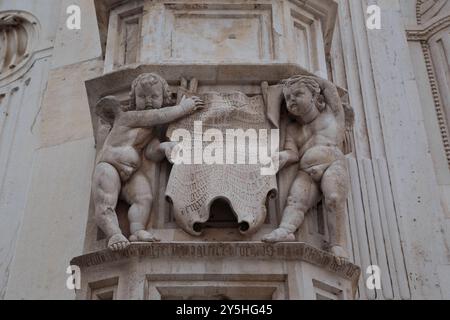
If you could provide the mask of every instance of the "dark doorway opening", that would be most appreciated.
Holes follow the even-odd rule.
[[[204,227],[209,228],[238,228],[238,223],[237,218],[232,209],[230,205],[225,199],[219,198],[213,202],[210,208],[210,216],[209,220],[205,223]]]

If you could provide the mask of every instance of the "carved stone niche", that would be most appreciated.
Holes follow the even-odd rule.
[[[25,12],[19,11],[5,11],[0,13],[0,43],[2,44],[0,47],[0,81],[5,78],[21,69],[30,59],[36,42],[38,39],[38,24],[35,18],[31,15]]]

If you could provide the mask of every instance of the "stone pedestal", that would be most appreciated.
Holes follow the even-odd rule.
[[[310,300],[322,299],[345,300],[353,299],[360,273],[359,267],[346,261],[341,263],[333,256],[304,243],[282,243],[271,245],[258,242],[169,242],[149,244],[141,243],[134,244],[122,253],[115,253],[107,250],[99,251],[74,258],[70,263],[81,268],[81,289],[77,291],[77,299],[107,300],[114,299],[166,300],[171,299],[253,299],[275,300],[279,299]]]

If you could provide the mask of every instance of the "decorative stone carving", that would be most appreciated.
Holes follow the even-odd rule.
[[[450,2],[447,0],[417,0],[417,15],[418,23],[420,24],[429,20],[437,16],[441,13],[446,11],[446,10],[450,9]]]
[[[283,86],[283,93],[289,115],[293,120],[288,124],[284,149],[280,154],[280,169],[291,164],[299,165],[297,175],[292,184],[280,227],[264,237],[264,241],[273,242],[295,241],[294,233],[303,222],[306,212],[322,200],[327,215],[330,247],[333,254],[340,257],[346,258],[347,254],[344,249],[344,242],[345,232],[344,228],[345,206],[349,185],[349,179],[344,155],[342,148],[345,136],[346,124],[346,117],[352,119],[353,113],[343,106],[336,87],[330,82],[316,77],[304,76],[294,76],[282,82]]]
[[[266,244],[258,242],[162,242],[160,243],[138,243],[130,245],[127,249],[121,252],[112,252],[108,250],[97,251],[72,259],[71,264],[79,267],[81,272],[81,289],[76,291],[78,299],[122,299],[153,300],[168,299],[174,296],[185,299],[195,296],[204,299],[215,297],[222,299],[304,299],[309,300],[318,299],[318,294],[328,293],[329,300],[354,299],[361,271],[359,267],[348,261],[341,261],[330,254],[304,243],[288,243]],[[286,275],[287,270],[295,270],[292,274]],[[189,272],[184,271],[183,266],[189,266]],[[109,298],[101,296],[109,292]]]
[[[443,74],[435,71],[448,69],[450,61],[446,54],[445,48],[450,44],[447,36],[450,28],[450,1],[446,0],[417,0],[416,6],[417,26],[406,31],[408,41],[418,41],[421,45],[434,103],[439,128],[442,140],[447,163],[450,169],[450,153],[449,130],[450,113],[445,109],[450,100],[445,94],[448,87],[448,78]]]
[[[217,147],[221,149],[219,163],[210,164],[193,162],[192,164],[175,164],[172,170],[166,192],[174,207],[174,215],[179,226],[188,233],[194,235],[201,235],[203,224],[207,222],[210,216],[210,205],[219,198],[226,200],[237,216],[240,232],[244,234],[250,234],[256,232],[266,220],[266,204],[268,196],[277,192],[276,175],[262,175],[261,170],[263,166],[260,161],[254,164],[249,162],[252,151],[259,151],[259,158],[263,148],[260,135],[254,145],[246,147],[246,139],[241,140],[242,136],[252,131],[256,135],[262,131],[267,133],[269,138],[271,128],[265,114],[264,102],[261,95],[250,97],[241,92],[224,93],[210,92],[201,96],[205,103],[205,109],[201,111],[172,124],[168,129],[167,136],[171,138],[175,130],[182,129],[190,133],[192,140],[186,144],[195,148],[196,140],[202,144],[202,150],[212,146],[211,140],[217,145],[218,141],[217,134],[223,143]],[[214,138],[208,138],[194,126],[196,122],[202,125],[201,131],[208,132],[211,128],[215,133]],[[230,156],[243,159],[247,158],[244,164],[228,161]],[[229,134],[230,130],[236,133],[243,133],[237,138]],[[265,151],[270,161],[270,152],[267,148]]]
[[[178,243],[168,243],[163,242],[148,244],[144,243],[138,244],[133,244],[124,251],[120,252],[101,251],[74,258],[70,263],[82,267],[90,267],[118,261],[132,257],[137,257],[155,259],[163,258],[174,259],[226,259],[239,258],[249,260],[253,259],[270,260],[284,260],[291,261],[302,260],[336,273],[345,278],[356,282],[359,279],[360,271],[359,267],[347,261],[341,263],[333,256],[328,253],[304,243],[289,243],[267,244],[259,242],[207,242],[203,243],[199,242],[189,243],[182,242]]]
[[[108,246],[112,251],[128,248],[129,242],[142,241],[148,242],[159,241],[146,228],[152,203],[151,181],[144,171],[146,162],[150,160],[162,159],[168,145],[154,140],[156,137],[155,126],[166,124],[179,119],[194,112],[203,107],[203,103],[198,97],[185,98],[176,106],[170,107],[170,94],[167,82],[157,74],[142,74],[132,83],[131,99],[129,110],[124,109],[117,98],[109,96],[103,98],[96,104],[96,112],[103,123],[99,132],[102,136],[97,137],[97,142],[100,149],[96,162],[93,178],[92,189],[96,223],[109,239]],[[129,240],[122,234],[115,211],[119,197],[126,201],[130,206],[128,213],[131,235]]]
[[[0,43],[2,44],[0,47],[0,79],[2,79],[18,69],[29,60],[30,55],[33,49],[33,44],[36,40],[36,26],[37,24],[31,16],[22,12],[10,11],[5,12],[0,12]]]

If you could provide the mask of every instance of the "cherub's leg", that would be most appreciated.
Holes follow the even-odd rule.
[[[109,240],[108,244],[108,248],[114,251],[123,250],[127,248],[130,242],[123,236],[119,226],[117,215],[115,209],[116,207],[121,186],[121,181],[117,170],[110,164],[103,162],[96,165],[94,173],[92,190],[95,207],[95,216],[96,222],[99,227],[105,234]]]
[[[344,249],[345,243],[345,208],[349,187],[349,179],[346,167],[345,160],[338,160],[331,165],[325,172],[322,178],[321,187],[324,198],[324,206],[327,216],[328,228],[330,239],[331,252],[339,257],[348,258],[348,255]]]
[[[147,225],[152,205],[152,193],[150,181],[148,179],[143,173],[142,171],[138,170],[127,183],[122,190],[122,196],[130,205],[128,213],[128,217],[130,225],[131,236],[130,237],[130,241],[135,242],[151,242],[160,241],[154,235],[146,230],[146,225]]]
[[[276,242],[295,241],[295,231],[300,227],[304,220],[305,215],[308,210],[317,203],[320,198],[320,191],[317,185],[308,174],[302,171],[299,171],[291,187],[287,201],[287,204],[284,210],[280,227],[264,237],[262,241],[269,242]]]

